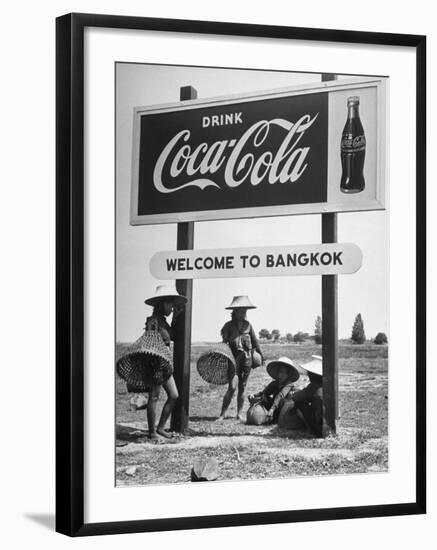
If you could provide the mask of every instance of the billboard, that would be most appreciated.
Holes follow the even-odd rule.
[[[247,95],[186,101],[173,104],[134,109],[131,211],[130,221],[132,225],[283,215],[385,209],[386,83],[383,78],[353,78]],[[351,177],[359,178],[359,184],[349,185]]]

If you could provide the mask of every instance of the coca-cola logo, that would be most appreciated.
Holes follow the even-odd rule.
[[[163,149],[157,160],[153,174],[153,182],[157,191],[164,194],[177,192],[188,187],[196,187],[202,190],[210,186],[221,189],[220,185],[213,177],[222,167],[224,171],[223,184],[231,188],[235,188],[246,182],[256,187],[264,180],[270,184],[281,183],[296,183],[308,167],[307,158],[311,148],[307,146],[299,146],[306,131],[314,124],[318,114],[313,115],[305,114],[295,122],[279,118],[258,121],[250,126],[239,139],[218,140],[210,144],[203,142],[197,145],[190,143],[192,132],[188,129],[182,130],[172,137]],[[283,141],[276,150],[269,150],[257,153],[268,138],[274,127],[283,129]],[[189,179],[186,183],[171,185],[181,177]]]
[[[362,147],[366,145],[366,140],[364,135],[359,135],[361,136],[356,136],[353,140],[353,147],[355,148]]]
[[[137,144],[134,148],[134,161],[139,163],[134,177],[134,189],[137,195],[134,213],[139,216],[172,212],[187,212],[320,202],[327,202],[328,96],[325,92],[289,97],[285,97],[185,108],[182,104],[180,110],[146,113],[140,116]]]
[[[344,149],[361,150],[365,149],[366,143],[366,139],[364,135],[360,135],[355,137],[351,136],[344,137],[342,138],[341,147]]]

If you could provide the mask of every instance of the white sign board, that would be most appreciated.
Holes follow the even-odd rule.
[[[349,274],[356,272],[362,265],[362,254],[360,249],[357,245],[350,243],[330,243],[326,244],[239,248],[168,251],[159,252],[152,257],[150,263],[150,270],[152,275],[159,280],[205,278],[290,276],[305,275],[316,275]]]

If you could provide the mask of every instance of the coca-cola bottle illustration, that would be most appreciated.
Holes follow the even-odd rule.
[[[352,96],[347,99],[348,115],[343,131],[341,143],[341,152],[342,174],[340,187],[342,192],[347,193],[357,193],[363,191],[365,184],[363,172],[366,146],[366,141],[362,124],[359,115],[359,107],[360,99],[356,96]]]

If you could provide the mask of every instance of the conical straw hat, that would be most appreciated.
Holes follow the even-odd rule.
[[[218,345],[204,353],[200,356],[197,362],[197,370],[202,379],[211,384],[222,385],[228,383],[231,378],[235,375],[236,369],[235,360],[230,351],[228,346],[224,344],[218,344]]]
[[[311,373],[321,376],[323,375],[323,361],[321,356],[316,355],[312,355],[312,360],[309,362],[302,365],[302,368]]]
[[[266,369],[269,375],[276,380],[277,378],[279,369],[284,366],[288,368],[289,376],[288,380],[291,382],[297,381],[300,375],[301,371],[299,364],[293,361],[289,358],[284,356],[272,361],[268,363]]]
[[[173,365],[172,356],[169,348],[165,344],[159,332],[157,331],[145,331],[142,336],[126,349],[125,353],[119,358],[116,364],[116,370],[119,376],[126,381],[130,391],[140,392],[149,390],[151,385],[160,385],[168,379],[173,374]]]
[[[257,307],[256,306],[252,304],[248,296],[243,295],[241,296],[234,296],[231,305],[225,308],[226,309],[244,308],[247,309],[254,309]]]
[[[179,294],[173,287],[165,285],[161,285],[156,287],[155,294],[151,297],[146,299],[145,302],[148,305],[154,306],[159,302],[168,301],[183,304],[187,302],[187,298],[184,296]]]

